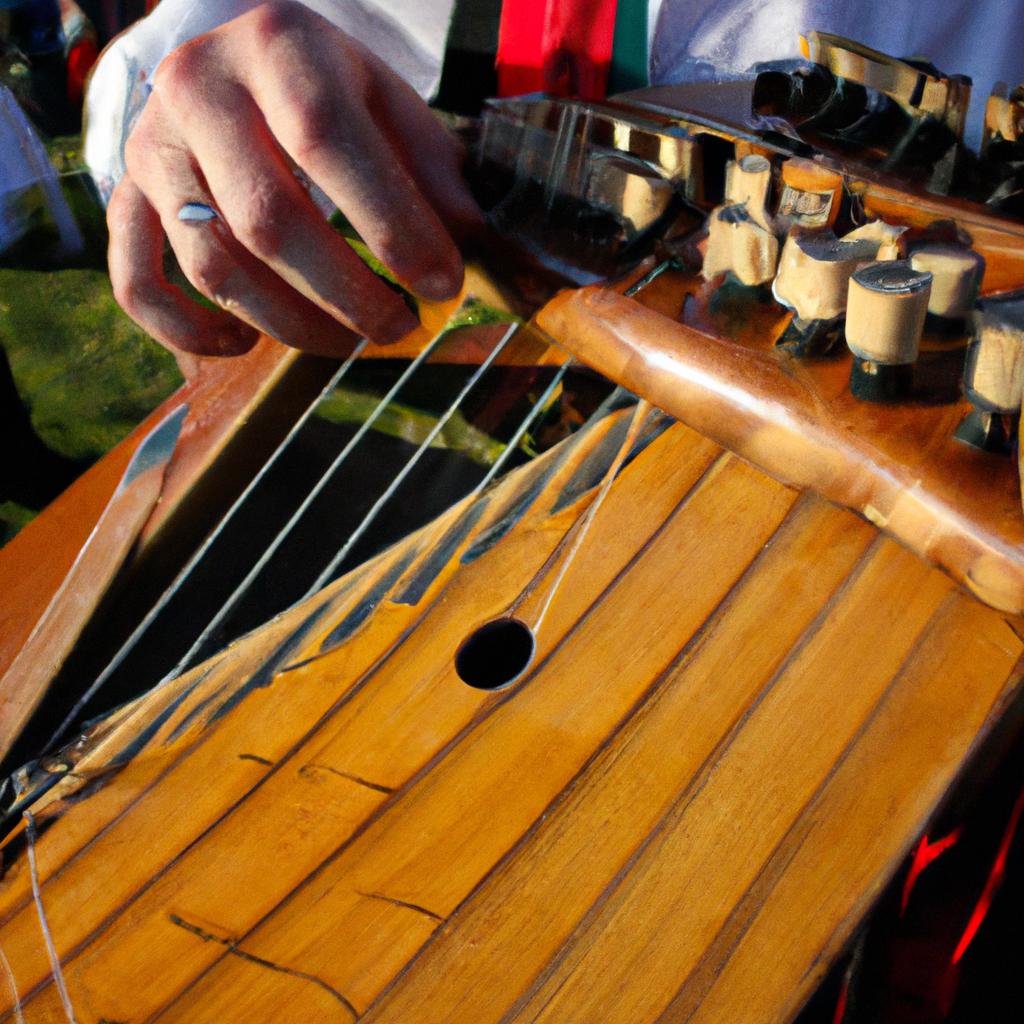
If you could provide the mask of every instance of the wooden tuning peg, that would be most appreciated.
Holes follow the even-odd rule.
[[[987,451],[1010,453],[1017,431],[1017,425],[1024,395],[1024,300],[986,302],[982,310],[975,318],[975,334],[968,348],[964,377],[964,392],[973,407],[972,411],[959,426],[955,436],[962,441]]]
[[[845,328],[847,343],[854,356],[849,385],[854,396],[868,401],[883,402],[898,401],[910,397],[913,383],[913,365],[917,358],[931,290],[932,275],[925,271],[915,270],[908,261],[886,261],[872,264],[855,271],[850,279]]]
[[[984,257],[970,249],[954,245],[934,243],[915,249],[909,258],[913,269],[931,273],[933,278],[928,307],[928,326],[943,333],[962,334],[967,330],[967,323],[973,312],[985,267]]]
[[[743,205],[752,220],[766,230],[772,231],[773,227],[768,210],[768,199],[772,179],[771,162],[761,154],[748,154],[735,161],[730,161],[726,166],[725,205]]]
[[[1019,85],[1010,92],[1005,82],[996,82],[986,106],[981,153],[984,157],[990,145],[995,142],[1019,143],[1024,137],[1024,89]]]
[[[754,220],[744,204],[718,207],[708,217],[708,241],[701,273],[707,281],[724,272],[731,272],[743,285],[756,286],[768,283],[774,277],[778,261],[779,247],[777,237]]]
[[[810,230],[834,227],[839,214],[843,192],[843,178],[840,174],[812,160],[794,157],[784,162],[781,168],[782,185],[777,214],[778,218],[785,223]]]
[[[846,310],[850,278],[858,268],[875,259],[880,244],[872,238],[837,239],[830,230],[810,234],[792,233],[786,238],[772,290],[777,301],[794,311],[794,317],[777,343],[778,347],[801,357],[826,354],[838,340],[840,321]]]

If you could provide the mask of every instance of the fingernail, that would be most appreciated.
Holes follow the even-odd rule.
[[[251,350],[259,339],[259,332],[247,325],[243,325],[225,332],[216,340],[220,355],[229,356],[241,355]]]
[[[455,274],[448,270],[438,270],[430,272],[419,280],[415,290],[418,295],[431,300],[440,301],[450,299],[457,295],[461,289],[463,280],[463,273],[461,267],[459,273]]]
[[[380,344],[391,344],[398,341],[419,326],[419,321],[404,305],[402,311],[382,326],[373,339]]]

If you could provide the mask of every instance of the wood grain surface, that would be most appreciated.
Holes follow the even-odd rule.
[[[109,523],[99,545],[110,553],[101,571],[91,571],[91,587],[76,589],[77,614],[70,617],[62,631],[63,647],[69,647],[98,608],[120,566],[117,584],[128,589],[152,570],[166,548],[180,549],[182,563],[211,523],[210,509],[227,508],[233,493],[226,493],[224,481],[255,472],[305,404],[315,397],[334,365],[313,359],[264,336],[249,354],[231,359],[190,357],[191,378],[0,551],[0,679],[4,679],[6,704],[17,708],[0,726],[0,760],[6,755],[31,710],[39,704],[61,660],[50,656],[48,665],[37,663],[32,682],[5,676],[50,607],[83,548],[93,534],[139,444],[163,419],[181,409],[188,410],[179,441],[155,500],[134,519],[123,513]],[[505,309],[504,297],[483,271],[470,264],[462,293],[446,303],[421,303],[421,325],[394,345],[367,345],[364,358],[410,359],[423,350],[468,300],[495,310]],[[503,365],[559,365],[568,356],[525,330],[496,360]],[[437,353],[436,362],[479,364],[489,351],[494,339],[483,329],[458,331]]]
[[[1021,641],[1002,619],[864,521],[778,483],[684,427],[655,418],[598,514],[543,623],[532,668],[512,687],[494,694],[469,688],[454,674],[454,650],[479,625],[509,610],[586,508],[625,437],[630,415],[623,411],[585,431],[181,679],[145,697],[99,729],[70,777],[36,807],[39,897],[34,896],[24,828],[7,840],[0,906],[0,941],[19,991],[0,1004],[30,1022],[65,1019],[39,923],[42,907],[78,1021],[222,1021],[274,1019],[407,1021],[785,1019],[801,1004],[933,812],[967,753],[1017,689]]]
[[[987,603],[1016,616],[1024,612],[1024,526],[1015,460],[974,449],[955,439],[955,429],[970,409],[965,399],[883,405],[857,400],[849,393],[850,353],[829,359],[800,360],[772,346],[786,324],[777,307],[748,295],[715,307],[715,290],[682,273],[662,276],[649,306],[602,289],[583,289],[556,297],[539,315],[538,324],[585,363],[620,382],[779,479],[813,491],[859,513],[951,575]],[[963,359],[963,347],[941,348],[932,349],[939,360]]]
[[[0,673],[8,668],[60,586],[110,500],[137,447],[162,419],[185,404],[190,410],[178,454],[168,470],[156,515],[150,517],[143,534],[147,538],[155,535],[257,405],[261,403],[297,354],[266,338],[235,364],[228,360],[203,360],[199,374],[153,412],[130,436],[63,493],[43,515],[32,521],[0,551],[0,584],[4,594],[0,610]]]
[[[634,299],[591,288],[557,297],[538,319],[563,350],[533,342],[515,358],[534,363],[579,358],[668,412],[619,408],[207,661],[110,715],[59,756],[68,770],[37,765],[26,785],[54,782],[0,847],[0,1022],[326,1021],[605,1024],[789,1021],[805,1003],[1020,690],[1024,650],[1024,522],[1014,461],[956,446],[951,434],[967,408],[955,398],[884,408],[857,402],[846,393],[849,359],[800,363],[773,348],[787,318],[767,300],[670,270]],[[190,392],[197,404],[157,515],[142,528],[141,549],[158,536],[297,360],[265,340],[248,375],[213,365]],[[48,543],[59,549],[34,581],[20,583],[5,650],[16,653],[119,479],[136,440],[128,442],[0,558],[0,572],[25,577]],[[952,215],[987,258],[985,292],[999,293],[1024,281],[1024,232],[969,206],[893,190],[858,174],[845,180],[868,214],[922,226]],[[481,626],[515,615],[535,624],[535,655],[522,675],[495,692],[467,686],[455,669],[456,652]],[[943,365],[962,357],[963,340],[926,338],[927,359]],[[715,132],[757,152],[757,136],[730,128],[728,94]],[[429,327],[385,353],[401,358],[421,349]],[[470,337],[454,356],[471,362],[479,355]]]
[[[29,718],[43,698],[53,678],[79,638],[82,629],[94,613],[98,602],[121,567],[160,498],[165,475],[187,407],[182,407],[154,429],[136,451],[117,488],[52,599],[6,671],[0,674],[0,761],[5,759]]]

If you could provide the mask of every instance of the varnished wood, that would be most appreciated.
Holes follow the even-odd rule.
[[[337,647],[328,638],[410,551],[428,551],[462,508],[184,679],[140,701],[98,736],[70,779],[38,809],[41,896],[72,1000],[83,1019],[250,1020],[269,1004],[283,1020],[347,1020],[368,1010],[379,1020],[650,1020],[722,998],[715,981],[723,969],[739,972],[744,1020],[768,1020],[808,993],[823,966],[806,973],[810,951],[844,942],[862,906],[859,887],[812,885],[813,914],[784,869],[829,854],[867,877],[884,878],[923,826],[970,745],[1014,689],[1021,642],[998,617],[860,520],[778,484],[677,425],[632,460],[595,521],[588,549],[617,555],[574,565],[539,637],[535,669],[507,694],[471,691],[455,677],[451,659],[462,636],[512,603],[590,499],[552,511],[584,459],[609,459],[611,422],[514,476],[491,497],[465,552],[537,474],[559,462],[531,509],[497,545],[467,565],[456,554],[413,606],[396,599],[417,569],[413,559],[379,597],[378,613]],[[18,834],[0,895],[0,939],[21,989],[27,1021],[60,1019]],[[745,950],[765,939],[761,928],[792,943],[777,985],[761,985],[760,959]],[[921,729],[921,741],[894,774],[875,737],[892,729]],[[826,836],[857,799],[859,844],[840,856]],[[141,833],[152,838],[127,864],[117,852]],[[128,764],[104,777],[133,737],[143,742]],[[874,786],[886,788],[886,801],[860,800]]]
[[[1024,518],[1021,513],[1014,461],[970,448],[953,439],[954,430],[969,408],[966,402],[933,406],[911,403],[886,408],[858,401],[848,394],[849,358],[804,364],[770,348],[782,327],[778,314],[749,302],[744,312],[736,303],[728,315],[738,341],[724,336],[723,320],[707,302],[696,302],[688,323],[672,322],[635,301],[595,288],[558,296],[540,315],[539,323],[584,362],[617,379],[703,433],[792,485],[810,488],[870,519],[933,564],[939,565],[992,606],[1019,616],[1024,610]],[[692,295],[694,287],[681,277],[662,281],[661,289]]]
[[[921,230],[942,221],[951,221],[971,239],[971,244],[987,261],[981,289],[987,295],[1017,290],[1024,279],[1024,225],[993,213],[981,204],[956,197],[936,195],[911,182],[894,183],[876,170],[861,165],[839,151],[824,151],[816,157],[816,164],[841,175],[845,189],[857,198],[865,221],[880,220]],[[750,122],[753,82],[747,80],[714,84],[714,88],[698,83],[652,87],[623,95],[610,103],[611,107],[627,107],[636,103],[645,113],[649,110],[696,133],[708,132],[727,139],[735,145],[737,154],[756,152],[776,159],[789,153],[752,133]]]
[[[81,874],[73,868],[62,868],[59,877],[76,887],[85,880],[93,892],[106,887],[97,871],[100,862],[108,864],[111,882],[124,877],[123,868],[104,851],[116,850],[126,837],[155,827],[158,821],[166,822],[160,830],[168,839],[152,848],[143,871],[151,874],[157,867],[150,858],[160,856],[161,847],[175,842],[174,831],[179,833],[178,843],[186,843],[204,812],[202,806],[195,803],[188,818],[173,813],[181,798],[173,780],[183,781],[182,771],[218,774],[222,782],[208,795],[216,808],[230,807],[234,799],[229,779],[223,778],[223,764],[234,764],[241,784],[266,771],[256,762],[238,760],[238,753],[251,752],[273,761],[282,756],[301,733],[340,698],[338,691],[319,684],[325,674],[357,683],[362,666],[371,667],[396,634],[422,613],[414,606],[395,604],[382,633],[375,629],[355,635],[354,642],[324,653],[307,668],[285,673],[281,678],[289,690],[289,719],[298,732],[289,738],[288,727],[281,731],[280,690],[257,690],[237,707],[230,720],[218,717],[217,706],[204,703],[211,693],[215,695],[229,673],[235,687],[245,685],[238,675],[237,654],[226,659],[234,664],[223,665],[224,676],[214,672],[163,727],[154,743],[155,750],[161,750],[160,736],[167,738],[183,720],[189,724],[185,732],[177,736],[167,755],[173,765],[176,752],[189,751],[191,742],[202,739],[202,745],[188,755],[188,764],[171,770],[172,777],[160,778],[169,765],[165,759],[141,756],[98,794],[100,805],[115,801],[110,810],[116,832],[88,849],[90,865],[78,863]],[[375,690],[361,694],[334,724],[339,751],[348,751],[342,764],[324,749],[324,738],[307,743],[294,770],[305,764],[334,766],[354,776],[391,789],[434,750],[450,728],[455,736],[475,710],[488,701],[487,696],[451,679],[450,658],[444,658],[451,687],[437,694],[427,685],[432,680],[413,670],[418,660],[429,662],[439,649],[454,648],[473,622],[467,622],[460,607],[449,607],[457,595],[448,593],[444,604],[415,636],[411,651],[403,648],[404,660],[390,666]],[[543,561],[552,546],[574,517],[573,507],[562,512],[551,525],[539,534],[543,547],[524,561],[527,551],[518,532],[491,553],[461,572],[456,581],[458,594],[475,602],[482,600],[478,581],[487,581],[489,591],[497,586],[490,578],[496,557],[503,569],[496,578],[501,582],[515,565],[520,571],[500,584],[491,598],[473,613],[484,618],[497,613],[513,599],[517,591]],[[563,616],[577,614],[588,604],[588,591],[613,579],[618,567],[613,561],[598,574],[585,573],[589,586],[582,591],[568,580],[565,601],[556,605],[547,621],[552,629],[563,628]],[[121,737],[106,736],[100,750],[77,767],[88,777],[117,749],[124,745],[124,732],[142,729],[150,713],[159,713],[164,701],[175,699],[173,694],[157,694],[157,709],[140,708],[141,719],[121,728]],[[236,749],[237,739],[223,734],[223,725],[240,715],[247,719],[256,712],[264,722],[244,751]],[[684,491],[713,457],[714,449],[703,442],[690,437],[692,471],[680,475],[677,486]],[[75,934],[92,921],[103,921],[103,904],[93,906],[97,916],[79,903],[77,912],[69,902],[66,910],[76,919]],[[375,744],[351,746],[353,736],[363,735],[363,729],[379,730],[372,724],[379,716],[381,724],[390,720],[391,728]],[[423,717],[409,720],[410,732],[394,721],[393,706],[397,699],[410,709],[422,704]],[[553,477],[545,492],[553,502],[576,467],[576,459]],[[316,784],[325,780],[315,772],[302,776],[313,801],[323,796]],[[146,802],[130,815],[122,800],[140,795],[149,794]],[[359,601],[359,592],[344,594],[338,618]],[[260,641],[256,658],[265,657],[275,644],[274,634]],[[29,926],[26,938],[36,929],[32,907],[27,904],[21,917]],[[617,515],[595,534],[595,542],[600,544],[606,530],[622,525]],[[337,834],[314,829],[318,843],[336,843]],[[40,869],[45,875],[53,868],[40,844]],[[321,648],[322,635],[305,641],[312,653]],[[189,720],[191,707],[204,707],[203,718]],[[288,662],[303,660],[303,649],[289,653]],[[278,781],[290,787],[294,772],[282,774]],[[147,813],[154,813],[150,826],[138,816],[139,809]],[[542,657],[551,642],[539,637]],[[455,559],[444,571],[450,575],[459,564]],[[219,748],[218,736],[229,743],[226,749]],[[157,786],[150,792],[146,788],[156,776]],[[500,514],[504,503],[497,501],[494,514]],[[421,730],[425,721],[434,723],[426,733]],[[378,790],[370,791],[378,802],[382,796]],[[261,874],[265,868],[257,862],[252,865]],[[480,524],[479,533],[488,527],[486,519]],[[638,523],[636,529],[650,528],[648,523]],[[276,801],[273,790],[263,795]],[[54,930],[67,923],[61,917]],[[291,616],[291,630],[295,629],[296,617]],[[541,508],[534,515],[543,515],[543,494]],[[222,694],[220,704],[231,698]],[[603,429],[593,441],[600,441]],[[626,498],[620,499],[624,511]],[[79,832],[76,843],[84,838]]]
[[[43,515],[32,521],[0,552],[0,677],[6,690],[0,708],[0,760],[6,754],[43,696],[65,653],[104,597],[119,567],[118,586],[127,587],[151,568],[165,547],[179,547],[178,533],[188,532],[191,544],[200,539],[189,525],[206,506],[227,505],[220,480],[237,454],[251,448],[269,455],[268,426],[282,436],[293,404],[310,402],[326,379],[329,364],[322,365],[265,336],[249,354],[232,359],[195,359],[190,379],[52,504]],[[90,566],[90,587],[75,587],[75,614],[68,618],[58,647],[47,641],[48,659],[35,661],[32,680],[10,674],[14,662],[52,604],[81,551],[95,530],[140,442],[165,418],[184,408],[187,413],[173,457],[147,508],[137,505],[136,519],[120,514],[98,543],[109,554],[104,572]],[[418,354],[468,299],[483,303],[492,310],[505,308],[503,296],[484,271],[471,264],[461,295],[447,302],[421,305],[421,325],[394,345],[368,345],[365,358],[408,359]],[[527,332],[497,360],[501,365],[558,365],[567,357]],[[476,364],[485,357],[494,340],[486,329],[462,331],[439,355],[446,362]],[[256,471],[249,455],[241,455],[249,472]]]
[[[1024,311],[1015,309],[1010,316],[1004,315],[997,304],[989,312],[978,317],[965,371],[965,386],[972,401],[982,410],[1002,414],[1019,413],[1024,393],[1024,323],[1020,322],[1019,313]]]
[[[906,261],[887,261],[866,266],[855,272],[850,279],[844,336],[848,346],[857,357],[886,365],[911,365],[917,361],[930,298],[932,279],[931,273],[916,270]]]
[[[43,515],[26,526],[0,553],[0,578],[4,593],[0,623],[0,670],[5,672],[52,599],[115,490],[138,445],[161,420],[185,404],[190,409],[176,457],[166,474],[159,507],[139,537],[148,539],[156,534],[204,469],[212,463],[228,439],[262,399],[295,357],[294,351],[266,338],[241,360],[203,360],[199,374],[151,414],[130,436],[58,498]]]
[[[773,347],[789,316],[755,293],[670,270],[632,299],[594,288],[558,296],[537,318],[559,347],[548,349],[535,335],[510,358],[541,365],[577,357],[678,417],[625,408],[601,419],[201,665],[109,716],[60,756],[71,771],[32,804],[33,830],[21,824],[3,844],[0,939],[14,987],[0,990],[0,1020],[66,1021],[58,974],[78,1021],[190,1021],[556,1022],[767,1021],[794,1017],[1008,707],[1021,699],[1024,523],[1013,462],[953,442],[965,402],[877,409],[848,396],[849,357],[801,364]],[[916,227],[952,214],[986,257],[987,293],[1024,281],[1024,233],[969,206],[923,200],[845,175],[867,209],[912,210]],[[455,652],[480,626],[513,615],[535,627],[536,654],[522,675],[495,693],[467,687],[456,672]],[[183,455],[177,508],[201,485],[205,467],[295,361],[278,351],[267,382],[235,391],[229,425],[213,425],[217,388]],[[927,359],[962,358],[965,339],[924,338]],[[117,453],[82,492],[97,496],[116,481]],[[387,351],[402,358],[420,351],[430,327]],[[452,349],[474,361],[482,347],[470,331]],[[46,765],[29,774],[28,785],[51,782]],[[151,521],[141,549],[167,527]],[[742,152],[773,153],[743,136]]]
[[[984,270],[984,262],[978,254],[967,248],[938,244],[932,244],[916,249],[911,256],[911,263],[915,270],[927,271],[933,275],[928,311],[937,316],[962,319],[971,315],[976,303]]]
[[[135,453],[111,499],[50,602],[6,671],[0,674],[0,760],[5,759],[17,737],[44,696],[50,682],[67,657],[107,588],[121,567],[159,499],[167,466],[186,410],[182,409],[157,426]]]

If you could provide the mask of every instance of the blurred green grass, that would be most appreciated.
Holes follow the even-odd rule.
[[[41,509],[23,495],[40,489],[23,485],[35,468],[31,462],[62,463],[73,472],[80,472],[114,446],[182,382],[175,359],[126,316],[115,302],[106,268],[107,239],[104,209],[81,163],[79,137],[69,136],[51,140],[46,148],[61,177],[61,186],[85,239],[85,250],[70,265],[56,266],[52,257],[53,227],[47,224],[4,253],[0,265],[0,338],[21,404],[27,411],[33,433],[43,448],[29,435],[20,416],[13,416],[23,436],[6,438],[0,449],[0,539],[6,541]]]
[[[126,316],[115,302],[106,268],[106,226],[103,208],[81,166],[76,136],[53,140],[48,150],[61,175],[62,187],[86,240],[85,251],[72,266],[54,267],[48,253],[56,239],[51,225],[42,227],[0,258],[0,345],[6,354],[21,404],[28,410],[32,431],[47,451],[43,451],[22,429],[22,439],[7,437],[0,445],[0,541],[5,543],[41,509],[23,496],[36,488],[3,485],[33,472],[32,460],[40,462],[36,470],[41,477],[51,462],[64,462],[64,472],[81,472],[115,445],[182,383],[175,359]],[[501,446],[455,417],[436,444],[467,449],[471,457],[488,464]],[[420,441],[435,421],[432,415],[416,410],[395,408],[377,429]],[[320,413],[324,418],[348,422],[365,413],[360,394],[338,393]],[[462,310],[450,327],[509,321],[510,317],[473,302]],[[348,239],[375,272],[391,277],[358,239]],[[167,268],[172,280],[198,298],[174,265]]]
[[[145,334],[117,308],[105,270],[86,268],[49,271],[0,268],[0,341],[4,345],[21,398],[29,410],[36,433],[49,448],[71,459],[92,462],[118,442],[152,409],[182,383],[174,357]]]
[[[181,379],[174,357],[145,334],[117,307],[105,269],[86,267],[52,270],[0,266],[0,341],[10,365],[18,395],[29,414],[32,429],[45,448],[84,469],[128,434],[149,412],[180,385]],[[6,542],[41,509],[9,500],[0,502],[0,542]],[[26,446],[9,436],[3,446],[3,476],[33,473],[33,465],[24,465]]]

